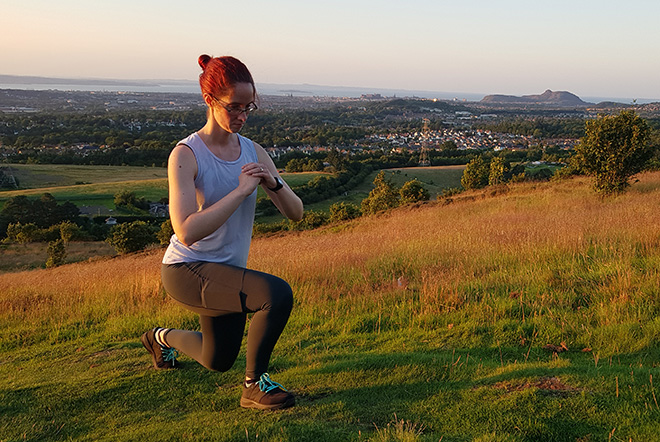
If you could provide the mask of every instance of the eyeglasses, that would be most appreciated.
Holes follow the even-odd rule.
[[[257,105],[253,102],[249,103],[245,108],[235,105],[232,105],[224,102],[211,95],[211,97],[221,105],[229,114],[234,116],[239,115],[242,113],[250,114],[252,112],[258,109]]]

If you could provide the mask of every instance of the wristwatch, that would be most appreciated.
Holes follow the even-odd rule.
[[[279,177],[274,177],[276,184],[274,187],[267,187],[270,191],[275,192],[279,191],[282,187],[283,189],[283,184]]]

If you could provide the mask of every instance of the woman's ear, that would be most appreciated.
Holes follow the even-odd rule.
[[[206,93],[204,93],[203,96],[203,98],[206,104],[209,108],[212,106],[213,99],[210,94]]]

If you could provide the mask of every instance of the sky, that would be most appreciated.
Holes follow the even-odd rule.
[[[200,70],[196,60],[200,54],[233,55],[247,64],[257,83],[302,84],[512,95],[540,94],[547,89],[571,92],[581,97],[601,97],[660,98],[660,0],[542,0],[323,0],[214,0],[4,0],[0,12],[0,74],[73,78],[197,80]]]

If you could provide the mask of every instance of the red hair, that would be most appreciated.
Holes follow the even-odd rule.
[[[231,56],[213,57],[205,54],[198,57],[198,62],[203,71],[199,77],[199,81],[202,94],[207,93],[215,97],[223,95],[238,83],[251,83],[256,96],[256,88],[251,74],[246,66],[239,60]]]

